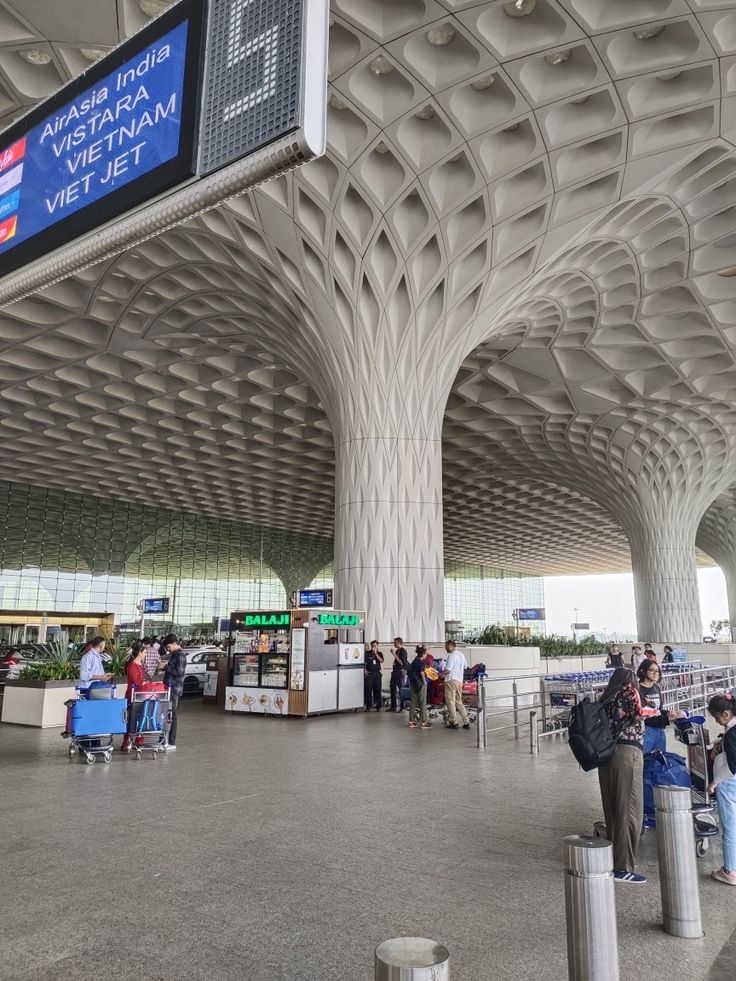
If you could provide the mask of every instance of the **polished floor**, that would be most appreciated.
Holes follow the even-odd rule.
[[[528,755],[526,743],[504,738],[484,752],[475,749],[475,731],[407,730],[398,716],[353,714],[303,721],[229,716],[191,701],[183,706],[178,751],[156,761],[116,756],[110,765],[69,762],[60,733],[0,725],[0,924],[0,978],[4,981],[170,981],[175,978],[252,981],[372,981],[374,947],[395,935],[426,935],[450,949],[452,981],[517,981],[521,979],[567,979],[561,839],[569,833],[589,832],[599,812],[596,776],[579,772],[564,742],[548,740],[539,759]],[[692,942],[666,937],[658,924],[661,913],[654,840],[645,840],[640,866],[651,877],[647,887],[617,886],[621,981],[732,981],[736,976],[736,891],[711,881],[706,874],[720,859],[718,849],[700,863],[706,938]]]

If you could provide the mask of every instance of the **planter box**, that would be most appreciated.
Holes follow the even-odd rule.
[[[75,681],[29,681],[15,680],[6,681],[3,700],[1,722],[38,727],[64,727],[66,720],[66,712],[65,701],[76,696]]]

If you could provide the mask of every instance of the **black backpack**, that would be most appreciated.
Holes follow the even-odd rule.
[[[609,722],[604,702],[591,702],[589,698],[585,698],[572,708],[568,730],[569,747],[583,771],[590,771],[609,761],[612,757],[616,746],[616,737]]]

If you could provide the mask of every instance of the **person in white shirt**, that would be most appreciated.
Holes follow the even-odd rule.
[[[639,668],[644,661],[647,660],[647,655],[643,653],[640,645],[633,645],[631,651],[631,667],[635,674],[638,673]]]
[[[461,717],[464,729],[470,729],[468,713],[462,701],[462,685],[467,664],[464,653],[456,649],[454,641],[446,641],[445,648],[447,655],[443,675],[445,686],[445,703],[448,713],[449,720],[448,725],[450,729],[459,729],[457,714]]]
[[[80,681],[79,685],[80,691],[87,691],[91,682],[96,681],[110,682],[112,674],[104,669],[102,657],[105,647],[105,638],[98,636],[92,639],[83,653],[80,663]]]

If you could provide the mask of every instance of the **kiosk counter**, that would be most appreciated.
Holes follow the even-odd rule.
[[[225,711],[276,715],[306,716],[361,708],[364,700],[365,612],[301,608],[275,611],[236,611],[231,614],[230,657],[231,680],[225,692]]]

